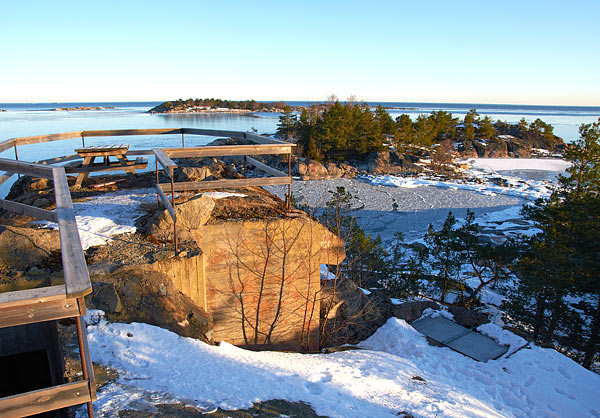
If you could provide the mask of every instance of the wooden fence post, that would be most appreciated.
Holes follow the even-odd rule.
[[[17,142],[16,140],[13,142],[14,146],[15,156],[15,160],[19,160],[18,156],[17,147]],[[17,173],[18,177],[18,179],[22,178],[20,177],[20,173]]]

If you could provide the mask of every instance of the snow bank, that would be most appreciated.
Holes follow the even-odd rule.
[[[527,341],[521,337],[503,329],[497,325],[491,323],[487,323],[479,326],[477,329],[479,332],[497,341],[501,345],[508,345],[509,349],[505,355],[508,356],[527,345]]]
[[[113,236],[126,233],[132,233],[136,231],[135,222],[143,213],[140,208],[140,204],[156,202],[156,193],[154,189],[139,189],[137,190],[127,190],[95,196],[83,201],[73,203],[77,224],[82,246],[84,250],[94,246],[106,244]],[[48,228],[57,229],[58,225],[54,222],[42,221],[36,221],[35,224]]]
[[[320,279],[323,280],[334,280],[336,279],[336,275],[334,273],[330,272],[327,266],[321,263],[320,268]]]
[[[514,170],[531,170],[554,171],[563,172],[572,164],[562,159],[554,159],[546,158],[542,159],[534,158],[529,159],[527,158],[468,158],[470,159],[457,160],[457,162],[467,163],[474,169],[489,171]]]
[[[139,323],[127,324],[108,323],[96,315],[95,324],[88,327],[90,347],[94,361],[114,368],[119,371],[120,378],[98,393],[98,400],[94,404],[98,417],[115,416],[117,411],[130,407],[152,409],[154,403],[170,402],[175,399],[200,406],[214,405],[226,409],[247,408],[254,402],[276,399],[309,402],[318,414],[334,417],[393,417],[403,410],[420,417],[600,417],[600,376],[593,374],[555,351],[536,347],[519,351],[510,357],[486,363],[479,363],[447,348],[429,346],[423,336],[402,320],[392,318],[371,337],[360,345],[364,349],[325,354],[304,355],[293,353],[247,351],[225,343],[218,346],[210,346],[194,339],[184,338],[161,328]],[[84,408],[77,415],[85,416]]]
[[[220,199],[230,197],[247,197],[247,195],[239,193],[223,192],[203,192],[205,193],[201,193],[198,195],[202,195],[216,199]]]

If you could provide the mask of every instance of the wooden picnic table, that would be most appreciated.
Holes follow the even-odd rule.
[[[141,169],[147,167],[147,160],[143,158],[139,158],[134,161],[129,161],[126,155],[129,149],[129,144],[111,144],[113,145],[90,146],[74,149],[77,154],[83,158],[83,163],[78,167],[70,167],[66,172],[73,173],[79,173],[75,185],[76,187],[80,187],[85,180],[89,177],[90,172],[102,171],[125,170],[131,177],[135,174],[137,169]],[[102,156],[103,163],[94,163],[95,159]],[[116,158],[117,162],[111,162],[110,157]]]

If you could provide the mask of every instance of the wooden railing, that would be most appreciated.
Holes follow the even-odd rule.
[[[43,160],[33,163],[18,160],[18,146],[80,138],[84,147],[86,138],[112,136],[180,134],[182,147],[178,148],[161,148],[128,151],[127,155],[154,155],[156,162],[156,189],[159,202],[163,203],[173,220],[175,248],[177,253],[177,237],[175,199],[175,191],[199,190],[281,184],[288,184],[288,197],[292,181],[291,172],[291,156],[294,144],[246,132],[200,129],[181,128],[177,129],[143,129],[80,131],[9,139],[0,143],[0,153],[14,147],[15,160],[0,159],[0,170],[7,172],[0,177],[0,185],[15,174],[53,179],[57,210],[51,211],[11,201],[0,199],[0,208],[20,214],[58,223],[65,281],[65,285],[11,292],[0,293],[0,328],[72,317],[76,319],[83,374],[83,380],[0,399],[0,417],[20,417],[79,404],[87,403],[89,417],[93,416],[92,401],[96,399],[94,378],[88,346],[84,319],[85,307],[83,296],[90,293],[92,289],[77,229],[68,185],[64,168],[52,165],[71,161],[81,158],[76,154]],[[178,166],[171,158],[210,157],[216,156],[243,156],[245,165],[249,164],[272,177],[246,178],[174,183],[174,169]],[[237,138],[254,144],[219,146],[185,147],[185,134]],[[267,154],[287,155],[288,173],[273,168],[250,156]],[[159,183],[159,163],[171,183]],[[164,192],[170,189],[170,200]]]
[[[56,286],[0,293],[0,328],[29,324],[66,318],[75,318],[83,375],[83,380],[6,397],[0,399],[0,417],[13,418],[26,416],[80,404],[87,403],[89,416],[93,417],[92,402],[96,397],[94,375],[88,345],[84,316],[86,312],[84,296],[92,292],[91,283],[78,232],[71,198],[64,168],[46,165],[4,159],[0,159],[0,169],[9,172],[51,179],[54,185],[56,209],[52,211],[38,208],[16,202],[0,199],[0,208],[16,213],[58,223],[61,252],[65,284]]]
[[[269,138],[251,133],[235,131],[203,129],[189,128],[177,128],[175,129],[134,129],[112,130],[77,131],[71,132],[13,138],[0,142],[0,153],[14,147],[16,151],[18,145],[24,145],[42,143],[68,139],[81,138],[83,147],[85,144],[85,139],[92,137],[121,136],[156,135],[164,135],[181,134],[182,138],[182,147],[185,147],[185,142],[184,135],[218,136],[242,139],[246,139],[263,144],[287,144],[286,142]]]

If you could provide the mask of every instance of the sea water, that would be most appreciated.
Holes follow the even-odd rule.
[[[159,102],[104,102],[102,103],[68,103],[0,104],[0,108],[7,111],[0,113],[0,141],[10,138],[82,130],[173,128],[183,127],[245,131],[256,130],[261,133],[275,133],[278,121],[279,113],[228,114],[224,113],[200,114],[148,114],[148,110]],[[562,137],[566,142],[572,142],[578,138],[578,129],[581,124],[596,122],[600,116],[600,107],[545,106],[469,104],[435,103],[372,102],[371,106],[384,105],[393,118],[405,113],[415,118],[420,114],[428,114],[434,110],[444,110],[462,119],[469,109],[477,109],[480,115],[513,123],[525,118],[529,123],[538,118],[554,126],[555,135]],[[55,156],[57,151],[71,153],[74,144],[79,144],[80,140],[72,140],[73,144],[62,141],[19,148],[23,160],[35,160],[48,157],[50,152]],[[132,144],[132,148],[155,146],[175,146],[181,141],[177,135],[154,137],[128,137],[125,142]],[[115,109],[82,111],[54,111],[50,109],[79,106],[90,106],[115,107]],[[210,138],[201,138],[190,136],[186,140],[186,145],[200,145],[210,141]],[[90,144],[114,143],[117,138],[90,138]],[[313,102],[289,102],[290,105],[309,105]],[[6,151],[0,157],[6,157]]]
[[[38,103],[28,104],[0,103],[0,109],[7,110],[0,113],[0,142],[11,138],[73,131],[115,129],[194,128],[217,129],[239,131],[255,131],[271,134],[276,131],[279,114],[263,112],[248,114],[207,113],[201,114],[151,114],[146,112],[160,102],[103,102],[99,103]],[[384,105],[394,118],[405,112],[415,119],[419,114],[428,114],[434,110],[443,110],[462,118],[469,109],[477,109],[480,115],[515,123],[524,117],[529,123],[538,118],[555,126],[555,133],[569,143],[577,139],[579,126],[583,123],[596,122],[600,116],[600,107],[546,106],[432,103],[372,102],[371,106]],[[86,138],[86,145],[101,145],[127,142],[132,150],[156,147],[175,147],[181,145],[181,135],[156,135],[150,136],[102,137]],[[54,157],[73,154],[74,149],[83,145],[80,138],[40,144],[26,145],[18,147],[19,158],[28,162]],[[213,137],[186,135],[185,140],[186,146],[206,145]],[[79,111],[55,111],[51,109],[80,106],[116,107],[114,109]],[[14,149],[0,153],[0,158],[14,158]],[[309,105],[315,102],[287,102],[291,105]],[[149,167],[153,167],[153,161],[149,161]]]

